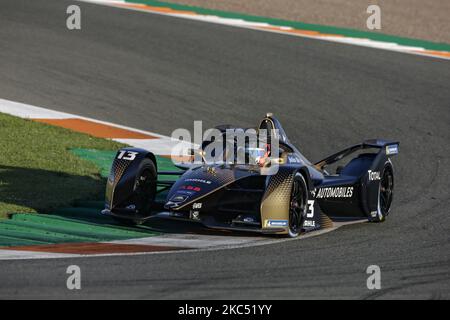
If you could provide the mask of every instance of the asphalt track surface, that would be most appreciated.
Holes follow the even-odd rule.
[[[394,160],[396,172],[395,199],[391,214],[385,223],[352,225],[324,235],[299,241],[290,241],[266,246],[228,250],[138,256],[19,261],[0,261],[0,298],[275,298],[450,298],[450,179],[450,61],[294,37],[80,3],[82,11],[82,31],[68,31],[65,25],[67,1],[47,1],[1,0],[0,8],[0,97],[166,134],[179,127],[191,128],[194,120],[203,120],[205,128],[220,123],[254,125],[268,110],[279,117],[288,133],[308,158],[317,160],[346,146],[368,138],[377,137],[401,140],[400,153]],[[82,289],[75,292],[66,289],[66,267],[72,264],[80,265],[82,272]],[[382,290],[371,291],[366,288],[366,268],[373,264],[381,266]]]

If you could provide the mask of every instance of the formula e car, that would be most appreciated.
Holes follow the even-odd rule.
[[[196,221],[210,228],[250,231],[268,234],[282,234],[294,238],[301,233],[331,227],[335,221],[367,220],[380,223],[388,216],[393,199],[394,173],[391,157],[398,154],[399,142],[376,139],[368,140],[345,149],[315,163],[309,162],[289,140],[279,121],[271,114],[267,114],[255,130],[276,130],[278,142],[277,158],[261,162],[261,158],[243,165],[231,163],[178,165],[179,171],[158,171],[157,158],[151,151],[135,148],[124,148],[118,151],[107,182],[105,208],[101,213],[109,215],[124,223],[141,223],[153,217]],[[275,174],[267,175],[262,173],[264,168],[273,165],[274,161],[279,165]],[[204,148],[209,142],[205,140],[199,148]],[[225,133],[227,127],[221,125],[220,130]]]

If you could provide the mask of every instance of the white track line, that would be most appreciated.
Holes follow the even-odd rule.
[[[300,236],[296,238],[289,238],[275,239],[267,238],[263,240],[231,245],[223,245],[215,247],[194,248],[185,250],[169,251],[144,252],[130,253],[117,253],[95,254],[71,254],[49,253],[26,251],[26,252],[6,250],[0,250],[0,260],[23,260],[46,259],[88,258],[103,257],[132,256],[178,254],[191,253],[213,251],[217,251],[248,248],[252,247],[272,245],[293,241],[299,241],[318,236],[334,231],[344,226],[354,224],[365,223],[366,220],[344,223],[336,223],[334,227],[311,232]],[[139,239],[124,240],[124,241],[129,241],[132,245],[135,240],[137,245],[140,240],[142,240],[147,245],[151,245],[151,238],[143,238],[147,240]]]
[[[3,260],[19,260],[40,259],[44,259],[65,258],[76,257],[76,255],[70,254],[51,253],[39,252],[22,251],[12,250],[0,250],[0,261]]]
[[[131,139],[113,138],[112,140],[136,147],[147,149],[157,155],[171,155],[172,149],[174,147],[181,144],[185,150],[192,147],[192,145],[154,132],[146,131],[126,126],[77,115],[53,110],[45,108],[3,99],[0,99],[0,112],[26,119],[80,119],[130,131],[156,137],[156,139]]]
[[[325,234],[335,230],[342,226],[340,226],[308,233],[295,238],[268,239],[246,243],[223,245],[216,247],[195,248],[182,250],[147,252],[125,253],[88,254],[72,254],[52,253],[24,251],[0,250],[0,260],[23,260],[46,259],[86,258],[103,257],[132,256],[154,255],[169,254],[178,254],[225,250],[238,249],[261,246],[278,244],[290,241],[298,241]],[[144,238],[148,240],[152,238]],[[133,239],[137,241],[140,239]],[[151,244],[150,241],[147,245]]]
[[[214,248],[236,246],[248,245],[260,243],[262,241],[267,242],[269,238],[260,236],[247,237],[224,235],[225,236],[215,235],[206,235],[184,234],[166,234],[166,235],[143,238],[125,240],[113,241],[107,243],[142,245],[155,245],[196,249],[209,248]]]
[[[72,118],[75,116],[70,114],[43,108],[21,103],[3,99],[0,99],[0,112],[8,114],[22,118],[31,119],[41,118],[52,119],[65,119]]]
[[[168,16],[211,23],[267,32],[277,33],[286,35],[326,41],[360,46],[384,50],[436,58],[441,59],[450,60],[450,57],[441,56],[428,52],[434,50],[428,50],[422,47],[400,45],[394,42],[389,42],[373,40],[366,38],[360,38],[343,36],[337,35],[336,37],[323,35],[318,36],[303,34],[297,34],[286,32],[294,29],[286,26],[271,25],[267,23],[255,22],[232,18],[227,18],[211,15],[207,15],[197,14],[193,15],[181,13],[168,13],[151,10],[142,5],[142,8],[136,7],[129,7],[125,5],[135,5],[139,6],[139,4],[116,0],[76,0],[81,2],[92,3],[100,5],[153,14]],[[269,27],[275,27],[280,30],[271,30],[266,28]]]

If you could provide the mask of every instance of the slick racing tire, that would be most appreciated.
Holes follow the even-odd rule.
[[[139,167],[134,186],[133,195],[134,201],[136,208],[136,212],[140,215],[150,214],[150,212],[156,196],[157,174],[156,168],[154,162],[148,158],[144,158]]]
[[[387,161],[384,166],[381,176],[381,178],[379,186],[378,199],[377,216],[371,220],[374,222],[383,222],[389,214],[393,198],[394,180],[393,168],[391,162]]]
[[[289,218],[289,228],[288,237],[293,238],[297,237],[301,232],[302,227],[304,219],[306,215],[308,199],[308,190],[306,182],[302,174],[297,172],[294,177],[292,185],[291,195],[290,199]]]
[[[155,165],[151,159],[146,158],[142,160],[139,166],[135,180],[133,190],[133,194],[129,202],[135,207],[135,212],[141,219],[130,219],[119,217],[113,217],[117,222],[124,225],[138,225],[143,223],[143,219],[141,217],[149,216],[155,199],[157,188],[156,189],[157,181],[157,173]]]

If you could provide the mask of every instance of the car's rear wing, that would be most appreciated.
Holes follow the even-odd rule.
[[[399,150],[399,141],[391,141],[380,139],[372,139],[370,140],[366,140],[359,144],[350,147],[343,150],[315,163],[314,165],[317,169],[322,170],[326,166],[336,162],[359,150],[364,149],[376,148],[380,149],[380,153],[382,152],[386,154],[386,156],[392,156],[398,154]]]

